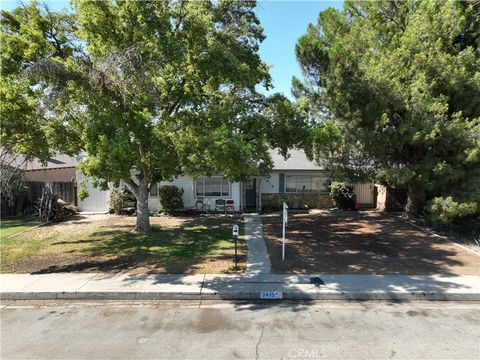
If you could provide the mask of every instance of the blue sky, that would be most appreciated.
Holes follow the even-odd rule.
[[[261,56],[264,61],[271,66],[270,72],[272,77],[274,88],[269,91],[269,93],[280,92],[290,97],[291,79],[294,75],[301,78],[301,74],[300,69],[296,61],[294,49],[297,40],[301,35],[305,33],[308,23],[316,23],[319,12],[329,7],[342,8],[343,4],[342,1],[258,1],[256,12],[264,29],[264,32],[267,37],[261,46],[260,51]],[[55,1],[46,1],[53,11],[69,6],[69,1],[59,0]],[[10,9],[16,6],[18,2],[14,0],[12,1],[0,0],[0,7],[3,9]]]
[[[319,12],[329,7],[334,7],[340,9],[343,7],[343,2],[339,1],[258,1],[256,12],[264,29],[264,32],[267,37],[262,44],[260,50],[261,57],[267,64],[271,65],[270,73],[272,77],[274,88],[268,93],[280,92],[290,97],[291,81],[293,75],[302,78],[300,69],[297,63],[295,55],[295,45],[299,37],[305,33],[309,23],[316,23]]]

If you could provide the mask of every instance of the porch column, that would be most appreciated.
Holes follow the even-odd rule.
[[[256,188],[257,194],[256,211],[260,213],[262,208],[261,199],[261,190],[260,192],[261,184],[261,178],[259,177],[257,177],[257,181]]]

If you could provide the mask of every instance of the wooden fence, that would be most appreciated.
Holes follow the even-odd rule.
[[[76,204],[76,186],[74,182],[52,182],[52,189],[54,194],[57,194],[58,198],[68,203]],[[42,182],[27,182],[27,186],[31,189],[31,197],[34,202],[40,198],[41,198],[43,189],[46,183]]]

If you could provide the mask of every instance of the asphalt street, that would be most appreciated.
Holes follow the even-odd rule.
[[[2,302],[1,317],[1,359],[232,359],[414,359],[480,359],[480,308],[478,303],[426,302],[393,303],[387,302],[282,302],[260,303],[218,302],[24,302]]]

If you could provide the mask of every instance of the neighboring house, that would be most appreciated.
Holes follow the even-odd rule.
[[[49,158],[46,164],[42,164],[40,161],[36,160],[26,163],[24,170],[25,181],[38,182],[68,182],[75,181],[76,177],[76,166],[78,162],[77,158],[62,154],[58,154],[53,157]]]
[[[57,154],[48,159],[46,163],[42,163],[38,159],[28,160],[23,154],[16,154],[4,153],[2,157],[2,164],[15,168],[23,172],[25,180],[29,182],[71,182],[75,180],[76,176],[76,166],[78,163],[78,159],[64,154]]]

